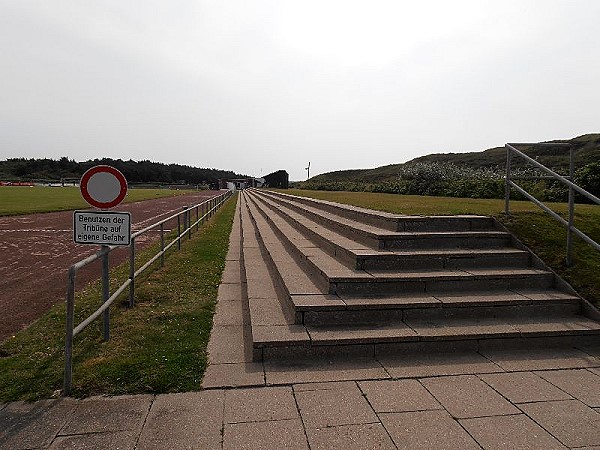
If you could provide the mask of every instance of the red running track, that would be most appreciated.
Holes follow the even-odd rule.
[[[96,245],[74,244],[73,239],[73,211],[58,212],[6,217],[0,217],[0,342],[29,325],[56,304],[65,300],[67,275],[68,268],[76,262],[98,251],[100,247]],[[181,210],[183,206],[192,206],[221,193],[217,191],[201,191],[193,194],[130,203],[118,206],[114,210],[131,212],[132,232],[141,229]],[[85,283],[100,278],[100,264],[98,260],[77,273],[77,286],[81,288]],[[128,247],[112,251],[110,255],[111,266],[119,264],[126,260],[129,254]],[[158,233],[147,233],[136,240],[136,248],[142,248],[160,238]]]

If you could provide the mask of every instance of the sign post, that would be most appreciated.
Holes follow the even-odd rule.
[[[83,197],[91,206],[101,209],[101,211],[75,211],[73,218],[74,223],[73,230],[74,243],[83,244],[100,244],[103,252],[102,261],[102,302],[103,304],[110,298],[109,271],[109,245],[117,245],[126,246],[130,245],[131,235],[131,220],[130,213],[107,211],[121,203],[127,194],[127,182],[123,174],[114,167],[105,165],[98,165],[85,172],[80,181],[80,190]],[[109,308],[103,312],[103,332],[104,340],[108,340],[110,336],[109,327]]]

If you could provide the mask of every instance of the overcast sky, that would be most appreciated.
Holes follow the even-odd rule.
[[[165,162],[226,169],[256,176],[285,168],[293,180],[305,179],[307,163],[311,161],[311,176],[332,170],[373,167],[402,162],[428,153],[477,151],[515,141],[534,141],[569,138],[600,130],[600,0],[356,1],[155,0],[125,1],[0,0],[0,159],[16,157],[68,157],[79,161],[104,157]]]

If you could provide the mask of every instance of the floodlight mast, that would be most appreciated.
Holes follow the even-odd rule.
[[[310,162],[309,160],[308,165],[305,169],[306,171],[307,169],[307,180],[310,179]]]

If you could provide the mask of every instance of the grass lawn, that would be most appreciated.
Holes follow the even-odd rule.
[[[36,213],[78,209],[79,208],[88,208],[89,206],[82,196],[78,187],[52,187],[36,186],[32,187],[14,186],[0,186],[0,216],[18,215]],[[156,198],[167,197],[185,194],[196,191],[161,189],[129,189],[124,201],[126,203]]]
[[[74,341],[73,396],[79,397],[97,394],[160,393],[199,390],[206,364],[206,353],[218,287],[224,267],[235,206],[235,195],[189,240],[184,239],[181,251],[171,250],[166,259],[164,268],[158,268],[136,283],[136,308],[129,309],[116,301],[111,308],[111,339],[105,343],[101,338],[101,319],[87,327]],[[20,399],[27,400],[49,397],[63,386],[65,307],[61,304],[53,307],[51,311],[27,329],[0,344],[0,402]],[[100,304],[100,283],[94,283],[77,293],[76,302],[76,325]],[[127,277],[128,262],[110,274],[113,288]],[[146,257],[156,252],[156,247],[145,251]]]
[[[574,238],[575,264],[567,268],[564,262],[566,253],[566,229],[530,201],[511,201],[511,216],[504,215],[504,200],[492,199],[477,199],[419,196],[411,196],[377,193],[303,190],[291,189],[280,192],[332,201],[399,214],[418,215],[473,214],[494,216],[516,235],[526,245],[547,263],[554,270],[567,281],[584,297],[597,306],[600,306],[600,253],[577,237]],[[574,222],[577,227],[597,242],[600,242],[600,205],[576,205]],[[566,203],[547,203],[553,210],[566,218],[568,208]]]

